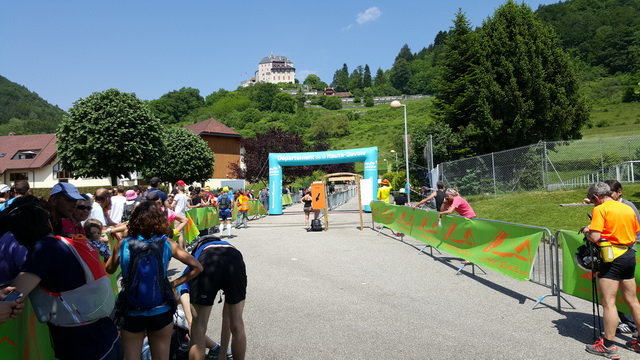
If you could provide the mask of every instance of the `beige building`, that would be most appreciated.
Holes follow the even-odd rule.
[[[62,168],[57,153],[56,138],[55,134],[40,134],[36,135],[22,135],[0,136],[0,183],[11,185],[18,180],[28,180],[31,188],[50,188],[59,182],[69,182],[79,187],[88,186],[106,186],[110,184],[110,179],[79,178],[73,179],[72,174]]]
[[[258,65],[258,69],[255,73],[255,82],[276,83],[295,83],[295,68],[293,63],[285,55],[274,56],[272,53],[271,55],[262,59]]]

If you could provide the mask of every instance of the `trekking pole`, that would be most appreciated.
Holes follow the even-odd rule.
[[[592,277],[592,310],[593,318],[594,338],[594,342],[598,340],[600,336],[599,332],[602,328],[599,307],[599,299],[597,287],[597,280],[596,276],[597,272],[596,266],[596,262],[594,260],[591,273]],[[589,243],[589,248],[591,259],[594,259],[594,247],[592,243]]]

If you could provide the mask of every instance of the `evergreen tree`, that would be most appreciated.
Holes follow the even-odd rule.
[[[401,49],[399,53],[396,57],[394,61],[396,63],[399,59],[403,59],[408,62],[411,62],[414,58],[412,53],[411,50],[407,44],[404,44]]]
[[[410,79],[411,73],[410,75],[409,62],[405,58],[400,57],[394,64],[391,70],[390,78],[392,86],[400,92],[405,93],[405,88]]]
[[[345,63],[342,68],[336,71],[333,78],[332,87],[337,91],[348,91],[349,75],[347,64]]]
[[[349,77],[348,88],[349,92],[357,89],[362,89],[363,87],[363,74],[364,70],[363,70],[362,66],[358,66],[352,73]]]
[[[568,55],[559,48],[557,38],[550,27],[543,25],[528,6],[509,0],[494,13],[477,33],[472,33],[464,16],[459,13],[447,45],[446,59],[442,60],[437,102],[438,113],[445,122],[455,130],[462,129],[465,140],[476,153],[486,153],[530,144],[542,140],[550,141],[580,138],[580,128],[588,119],[588,111],[578,92],[577,76]]]
[[[380,68],[378,68],[374,81],[374,85],[379,86],[385,85],[386,84],[386,80],[384,71]]]
[[[362,82],[362,87],[364,88],[368,88],[372,86],[372,78],[370,69],[368,64],[366,64],[364,70],[364,72]]]
[[[464,128],[468,123],[470,118],[475,112],[475,99],[471,87],[477,88],[475,73],[478,61],[477,57],[478,53],[476,34],[472,30],[469,21],[463,12],[459,11],[456,16],[448,38],[439,68],[439,72],[437,80],[437,95],[434,103],[438,117],[456,131],[459,127]]]

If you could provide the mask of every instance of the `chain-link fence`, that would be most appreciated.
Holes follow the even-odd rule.
[[[548,190],[588,186],[594,182],[609,179],[615,179],[623,183],[640,182],[640,134],[631,136],[552,142],[541,142],[537,144],[499,152],[438,164],[438,172],[447,186],[456,187],[463,195],[488,194],[495,194],[515,191]]]

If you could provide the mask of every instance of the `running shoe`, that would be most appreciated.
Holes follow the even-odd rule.
[[[610,347],[605,346],[602,338],[600,338],[592,345],[586,345],[586,351],[592,354],[603,356],[610,359],[621,359],[618,352],[618,348],[615,344]]]
[[[640,344],[639,344],[637,339],[632,340],[634,341],[630,341],[626,343],[627,348],[628,348],[636,352],[640,352]]]
[[[220,348],[219,347],[214,350],[210,350],[205,358],[205,360],[218,360],[219,358],[219,350]],[[228,360],[232,360],[233,358],[232,353],[230,348],[227,348],[226,359]]]

